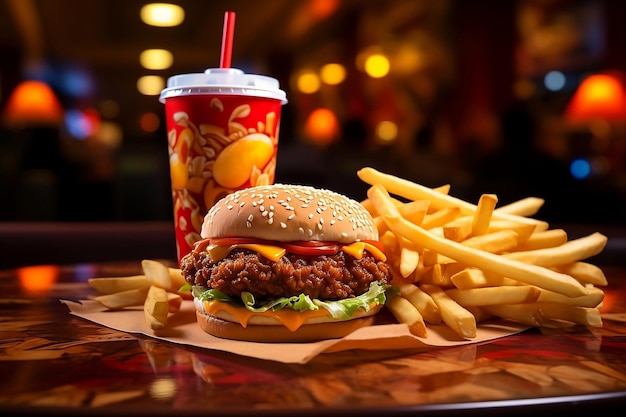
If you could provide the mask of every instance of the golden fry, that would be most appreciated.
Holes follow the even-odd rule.
[[[401,295],[409,301],[420,313],[424,319],[426,321],[433,324],[439,324],[441,321],[441,315],[439,311],[439,308],[430,295],[421,290],[419,287],[413,284],[406,283],[398,285]]]
[[[432,229],[437,227],[441,227],[446,224],[452,221],[460,216],[460,207],[450,207],[448,208],[443,208],[431,213],[427,214],[424,218],[421,225],[424,229]]]
[[[149,289],[145,301],[143,310],[146,320],[146,322],[150,328],[156,330],[165,328],[167,321],[167,316],[169,312],[169,305],[167,292],[165,289],[152,285]]]
[[[470,266],[477,266],[501,275],[567,295],[573,297],[587,294],[584,288],[580,283],[570,276],[553,271],[549,269],[506,258],[502,255],[497,255],[474,249],[446,239],[434,236],[418,226],[412,224],[399,217],[385,216],[385,220],[393,231],[425,247],[429,247],[451,258]]]
[[[520,216],[527,217],[535,215],[543,205],[545,201],[541,198],[533,197],[527,197],[508,204],[495,209],[496,212],[503,213]]]
[[[551,266],[568,264],[580,260],[586,259],[599,253],[603,250],[607,242],[607,237],[600,233],[596,232],[587,236],[569,241],[559,246],[555,247],[539,249],[531,251],[516,252],[503,255],[508,259],[515,260],[531,264],[547,267]]]
[[[139,306],[143,304],[148,292],[148,287],[141,287],[97,296],[93,299],[105,307],[112,310],[117,310],[132,306]]]
[[[519,235],[513,230],[502,230],[500,231],[474,236],[462,241],[461,243],[466,246],[492,253],[500,253],[508,251],[516,247],[518,243],[518,239]]]
[[[496,287],[488,287],[468,289],[451,289],[444,292],[462,306],[482,306],[500,304],[511,304],[532,303],[538,300],[542,291],[532,286],[498,286]]]
[[[518,251],[532,250],[553,247],[560,246],[568,241],[567,233],[562,229],[553,229],[534,233],[530,235],[518,249]]]
[[[431,296],[438,307],[443,321],[454,331],[460,336],[464,338],[476,338],[476,322],[475,318],[472,314],[457,303],[450,297],[439,287],[435,285],[428,285],[426,284],[419,287]]]
[[[414,273],[418,265],[420,256],[415,244],[405,239],[400,239],[400,262],[399,269],[402,277],[406,278]]]
[[[409,181],[392,175],[383,173],[371,167],[366,167],[357,171],[358,178],[371,185],[377,184],[382,186],[388,193],[397,195],[412,201],[423,199],[430,199],[432,209],[438,209],[450,207],[459,207],[462,215],[472,215],[477,210],[475,205],[447,194],[443,194],[424,186]],[[493,217],[499,219],[504,219],[515,220],[524,223],[535,225],[537,230],[545,230],[549,227],[546,222],[530,218],[508,214],[503,212],[494,212]]]
[[[552,267],[550,268],[559,272],[567,274],[573,277],[582,283],[603,286],[609,285],[604,273],[600,267],[586,262],[574,262],[574,263]]]
[[[111,294],[123,291],[141,288],[148,288],[150,285],[150,281],[143,275],[135,275],[137,276],[118,277],[114,277],[92,278],[88,279],[88,284],[100,294]]]
[[[397,320],[401,323],[407,324],[411,333],[420,337],[427,337],[427,331],[426,326],[422,317],[418,310],[407,300],[401,296],[393,296],[386,304],[387,307]]]
[[[480,198],[472,220],[472,236],[478,236],[487,233],[494,210],[498,200],[497,196],[493,194],[483,194]]]

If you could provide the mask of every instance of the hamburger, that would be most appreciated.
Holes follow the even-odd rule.
[[[300,342],[342,337],[359,328],[373,324],[376,315],[384,306],[387,291],[391,288],[391,267],[387,264],[382,245],[378,241],[378,231],[369,212],[359,203],[345,196],[328,190],[305,186],[274,184],[239,190],[219,200],[205,215],[201,232],[202,238],[180,262],[181,272],[192,289],[198,325],[207,333],[222,338],[263,342]]]

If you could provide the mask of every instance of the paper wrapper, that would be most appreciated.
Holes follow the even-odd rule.
[[[478,326],[476,337],[470,340],[460,338],[451,329],[444,325],[428,325],[428,338],[416,337],[410,333],[407,326],[403,324],[380,324],[362,328],[341,339],[332,339],[309,343],[259,343],[229,340],[212,336],[201,330],[196,321],[194,306],[192,301],[184,300],[180,311],[168,317],[167,328],[161,331],[153,331],[146,326],[142,307],[114,311],[108,310],[94,300],[83,300],[77,301],[61,300],[70,310],[71,314],[122,332],[141,334],[161,340],[178,344],[223,351],[260,359],[289,363],[306,363],[320,354],[354,349],[373,350],[431,350],[435,348],[448,347],[487,341],[518,333],[528,328],[527,326],[502,321],[482,323]]]

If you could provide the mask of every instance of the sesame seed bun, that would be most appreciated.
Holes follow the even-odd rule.
[[[206,214],[201,233],[202,238],[237,237],[256,238],[287,242],[292,241],[334,241],[342,243],[350,243],[360,240],[378,240],[378,232],[368,211],[359,203],[345,196],[332,191],[306,186],[275,184],[249,188],[234,192],[216,203]]]

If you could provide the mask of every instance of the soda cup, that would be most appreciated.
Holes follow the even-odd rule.
[[[176,75],[169,78],[165,89],[161,92],[160,100],[165,106],[165,110],[174,218],[178,260],[190,252],[195,242],[201,239],[200,232],[204,217],[209,208],[219,199],[239,189],[259,185],[272,184],[274,180],[281,111],[282,107],[287,101],[285,92],[280,89],[278,80],[264,75],[247,74],[237,68],[214,68],[204,72]]]

